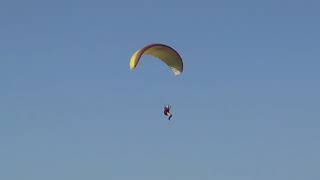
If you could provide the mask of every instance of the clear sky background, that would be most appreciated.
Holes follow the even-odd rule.
[[[134,0],[118,1],[98,0],[57,0],[53,1],[35,0],[0,0],[0,179],[7,180],[107,180],[156,180],[171,179],[192,180],[197,179],[216,180],[320,180],[320,36],[320,1],[296,0],[270,0],[266,1],[244,0],[177,1],[173,0],[150,1]],[[181,76],[176,77],[159,61],[151,57],[144,57],[140,66],[133,72],[129,70],[129,59],[133,52],[147,44],[155,42],[168,44],[179,51],[184,60],[185,69]],[[172,103],[175,122],[174,127],[168,128],[168,122],[161,112],[164,103]]]

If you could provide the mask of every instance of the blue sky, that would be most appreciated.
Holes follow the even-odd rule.
[[[139,180],[164,179],[274,180],[290,179],[295,180],[320,178],[320,121],[320,71],[320,45],[319,2],[305,0],[235,1],[168,1],[119,1],[85,0],[71,1],[1,0],[0,5],[0,144],[0,179],[13,180],[65,180],[110,179],[114,180],[135,179]],[[151,57],[144,57],[140,66],[133,72],[129,70],[129,58],[134,51],[152,42],[164,43],[174,47],[184,59],[184,73],[177,78],[159,61]],[[172,103],[175,125],[168,129],[166,120],[162,113],[162,106],[166,103]]]

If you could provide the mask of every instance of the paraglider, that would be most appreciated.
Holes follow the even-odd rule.
[[[160,60],[165,63],[174,74],[176,76],[180,75],[183,71],[183,62],[181,57],[177,51],[171,47],[167,45],[163,44],[150,44],[138,50],[131,56],[129,64],[131,70],[134,70],[137,66],[141,60],[142,56],[146,55],[150,55]],[[172,113],[170,112],[171,106],[172,105],[166,105],[163,110],[165,116],[167,116],[169,121],[172,117]]]
[[[150,55],[155,57],[159,59],[165,63],[171,70],[176,76],[181,74],[183,71],[183,62],[181,57],[178,52],[171,47],[163,44],[150,44],[138,50],[134,53],[130,59],[130,70],[134,70],[138,64],[142,56],[146,55]]]
[[[172,116],[172,115],[171,111],[170,113],[171,105],[168,105],[164,106],[164,115],[167,116],[168,116],[168,120],[170,120]]]

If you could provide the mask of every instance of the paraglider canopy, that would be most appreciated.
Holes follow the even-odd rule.
[[[161,44],[150,44],[138,50],[134,53],[130,59],[130,69],[133,70],[135,69],[139,62],[141,57],[144,55],[150,55],[155,57],[159,59],[165,63],[171,70],[176,76],[181,74],[183,71],[183,62],[181,57],[178,52],[171,47],[167,45]]]

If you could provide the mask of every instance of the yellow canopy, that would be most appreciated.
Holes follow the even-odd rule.
[[[140,59],[143,55],[151,55],[159,59],[165,63],[171,70],[176,76],[181,74],[183,71],[183,62],[181,56],[178,54],[179,53],[169,46],[162,44],[150,44],[138,50],[134,53],[130,59],[130,69],[133,70],[135,69]]]

